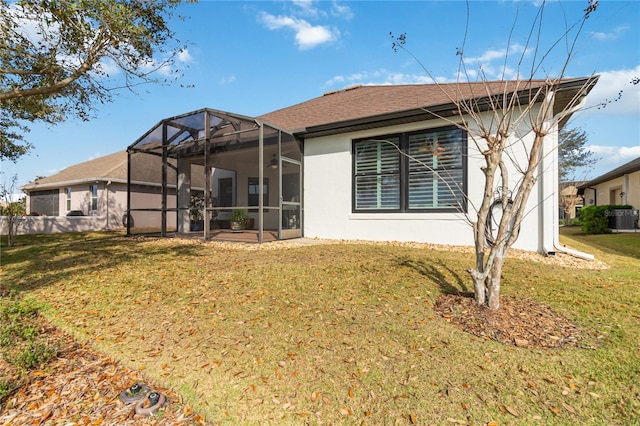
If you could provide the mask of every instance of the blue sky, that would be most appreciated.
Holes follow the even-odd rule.
[[[73,119],[53,127],[35,124],[26,138],[35,146],[32,152],[15,163],[3,160],[1,180],[18,173],[20,186],[39,176],[49,176],[71,165],[122,150],[162,119],[205,107],[255,116],[320,96],[325,92],[357,84],[407,84],[432,82],[418,62],[405,52],[392,50],[389,33],[407,33],[407,47],[438,81],[455,81],[458,65],[456,49],[463,46],[467,8],[463,1],[203,1],[181,6],[180,13],[187,18],[173,22],[172,27],[181,41],[188,43],[188,49],[179,57],[186,72],[180,83],[196,87],[146,85],[135,94],[124,91],[116,96],[113,103],[100,106],[94,119],[86,123]],[[640,85],[631,85],[631,79],[640,75],[640,1],[601,1],[597,9],[586,22],[566,75],[572,77],[600,74],[601,80],[588,98],[589,108],[575,115],[570,125],[586,130],[591,148],[602,159],[592,171],[579,171],[578,178],[597,176],[640,155]],[[532,49],[526,47],[526,38],[541,1],[469,1],[469,23],[464,51],[470,76],[473,80],[481,66],[488,79],[499,79],[506,62],[508,79],[516,75],[518,58],[523,55],[525,64],[533,57]],[[559,37],[567,26],[578,20],[588,1],[548,1],[544,10],[542,46],[547,46]],[[566,43],[561,42],[557,53],[551,54],[536,77],[557,73],[565,61]],[[520,75],[528,76],[528,68],[523,66]],[[604,109],[596,106],[609,101]]]

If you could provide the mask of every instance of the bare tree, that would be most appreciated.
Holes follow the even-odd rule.
[[[17,186],[18,177],[15,175],[11,177],[11,182],[8,186],[3,182],[0,188],[0,200],[2,200],[2,205],[0,209],[0,216],[2,216],[6,226],[7,232],[7,246],[12,247],[15,243],[15,239],[20,225],[23,219],[23,215],[25,211],[24,205],[21,201],[13,199]]]
[[[534,21],[524,50],[533,52],[533,59],[525,78],[507,81],[489,81],[480,69],[480,81],[471,82],[464,55],[465,41],[456,53],[459,58],[458,82],[451,84],[439,84],[429,70],[405,47],[406,35],[392,36],[394,50],[402,49],[410,54],[447,97],[455,109],[451,115],[426,111],[465,131],[473,144],[474,152],[481,157],[484,180],[481,200],[465,199],[472,211],[464,214],[472,229],[475,246],[475,266],[467,270],[473,280],[476,303],[498,310],[500,303],[501,272],[509,250],[519,237],[521,223],[528,212],[529,197],[541,171],[540,165],[545,155],[557,155],[557,151],[545,153],[543,147],[548,135],[555,135],[573,113],[584,104],[584,98],[597,81],[598,76],[582,79],[565,79],[565,73],[574,53],[575,46],[585,22],[597,7],[597,1],[591,0],[578,21],[565,29],[561,37],[546,49],[540,44],[545,2],[541,5]],[[541,71],[550,54],[558,45],[566,48],[565,61],[555,76],[546,75],[543,79],[535,78]],[[524,51],[518,60],[518,77],[524,73]],[[510,33],[510,40],[516,25],[515,21]],[[505,58],[503,78],[507,67]]]
[[[565,225],[569,225],[573,213],[576,207],[579,203],[583,202],[583,198],[578,193],[577,182],[562,182],[559,187],[559,205],[562,209],[564,214],[564,219]]]

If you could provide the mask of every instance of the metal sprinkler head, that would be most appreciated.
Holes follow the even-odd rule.
[[[148,396],[150,406],[155,406],[158,402],[160,398],[160,397],[159,393],[155,392],[151,392]]]
[[[142,389],[140,385],[141,384],[136,383],[129,388],[129,393],[132,395],[138,394],[141,390]]]

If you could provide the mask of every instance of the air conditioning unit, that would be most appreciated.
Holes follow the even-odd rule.
[[[613,209],[608,212],[609,222],[608,227],[612,229],[622,230],[627,229],[635,229],[638,223],[639,217],[639,210],[635,209]]]

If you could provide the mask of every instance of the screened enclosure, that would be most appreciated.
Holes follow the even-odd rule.
[[[209,109],[204,109],[163,120],[128,147],[128,195],[126,220],[127,234],[146,234],[195,236],[210,239],[259,242],[300,237],[302,233],[303,208],[302,203],[302,145],[292,134],[258,119]]]

